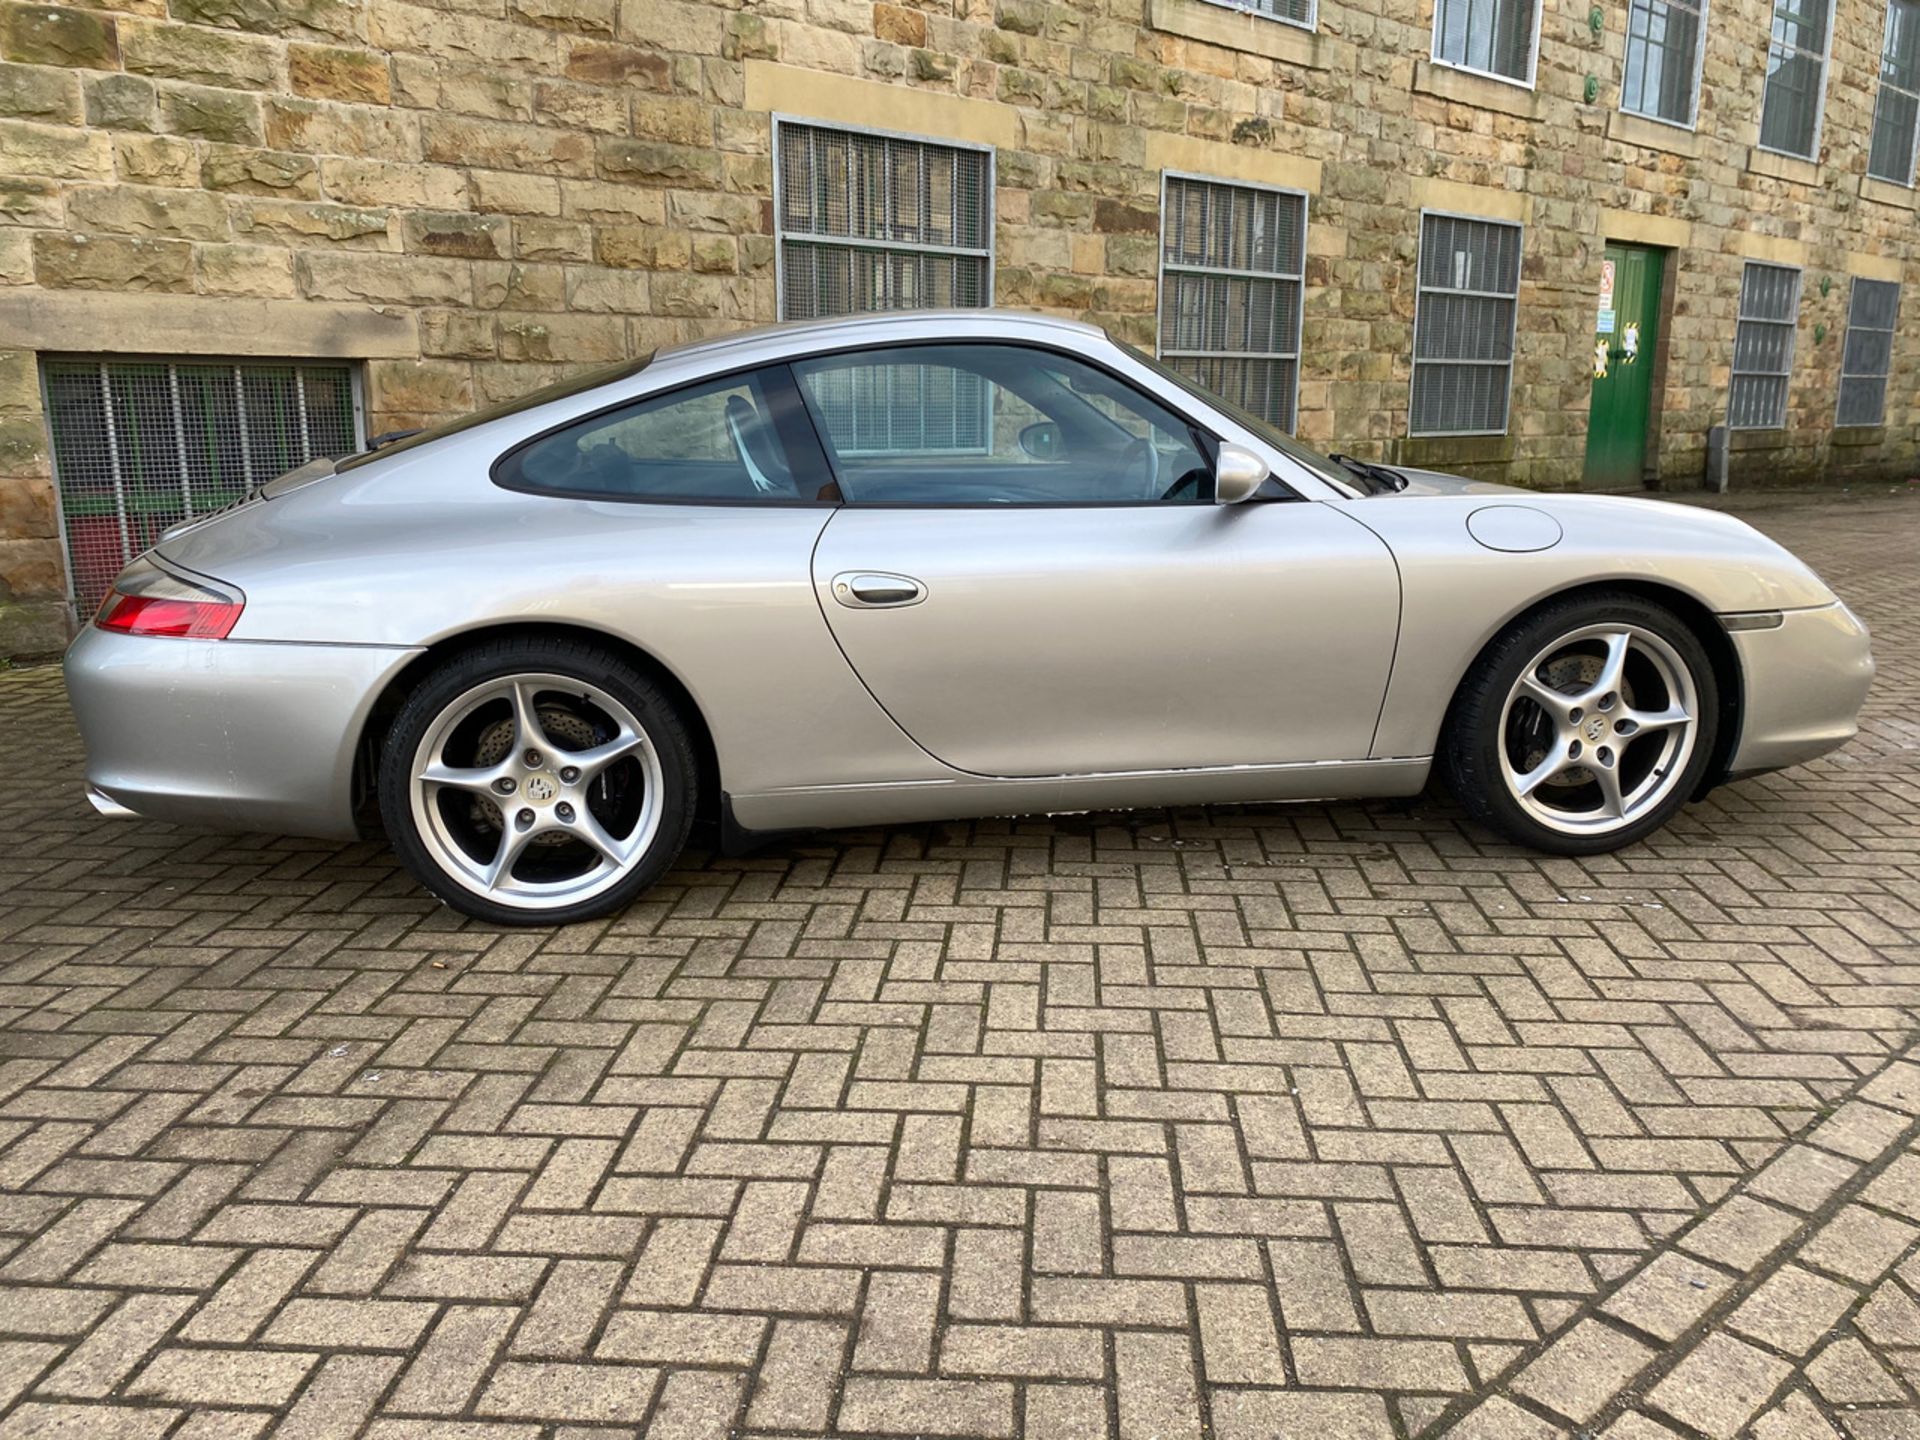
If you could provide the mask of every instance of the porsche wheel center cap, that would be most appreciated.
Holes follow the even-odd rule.
[[[1604,717],[1595,716],[1587,725],[1587,737],[1590,742],[1597,742],[1603,737],[1607,729],[1607,723]]]
[[[525,783],[525,793],[527,798],[537,803],[543,804],[553,799],[557,792],[557,788],[554,782],[544,775],[535,775]]]

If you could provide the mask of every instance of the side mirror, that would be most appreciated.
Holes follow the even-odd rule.
[[[1269,468],[1261,458],[1249,449],[1232,443],[1221,443],[1215,467],[1215,502],[1224,505],[1237,504],[1251,497],[1269,476]]]
[[[1062,433],[1058,424],[1052,421],[1043,421],[1029,425],[1018,433],[1018,442],[1022,450],[1030,457],[1037,460],[1051,460],[1060,458],[1062,447]]]

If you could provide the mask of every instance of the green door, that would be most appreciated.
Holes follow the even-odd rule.
[[[1627,489],[1641,486],[1649,436],[1654,360],[1657,353],[1659,304],[1664,253],[1657,249],[1609,244],[1605,251],[1591,341],[1593,380],[1584,476],[1585,486],[1600,489]]]

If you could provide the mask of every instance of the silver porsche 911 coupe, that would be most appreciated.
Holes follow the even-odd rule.
[[[1176,804],[1413,795],[1437,768],[1472,817],[1536,850],[1582,855],[1640,839],[1719,781],[1816,757],[1851,737],[1873,670],[1865,628],[1806,565],[1738,520],[1702,509],[1627,498],[1539,494],[1317,454],[1094,327],[1002,311],[883,315],[765,329],[658,353],[372,451],[291,471],[224,512],[177,528],[125,571],[65,661],[94,803],[105,814],[333,837],[379,823],[419,882],[458,910],[492,922],[563,923],[615,912],[664,874],[703,815],[730,847],[791,829]]]

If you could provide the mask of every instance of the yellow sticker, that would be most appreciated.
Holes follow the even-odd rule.
[[[1609,348],[1604,338],[1596,341],[1594,349],[1594,378],[1599,379],[1607,377],[1608,373]]]
[[[1640,341],[1638,322],[1631,322],[1626,326],[1623,338],[1624,364],[1631,365],[1636,363]]]

